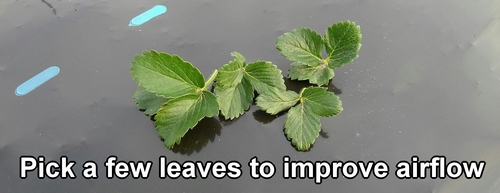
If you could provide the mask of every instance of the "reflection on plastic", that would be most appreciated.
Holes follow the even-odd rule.
[[[22,96],[27,94],[35,89],[47,81],[56,76],[60,72],[60,68],[56,66],[52,66],[41,72],[28,80],[17,87],[15,94],[18,96]]]
[[[167,7],[162,5],[157,5],[152,8],[133,18],[130,22],[129,26],[139,26],[155,17],[156,17],[166,12],[167,11]]]

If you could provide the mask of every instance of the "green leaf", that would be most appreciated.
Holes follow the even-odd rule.
[[[166,53],[159,53],[153,50],[149,52],[145,51],[142,55],[137,55],[132,63],[131,70],[131,74],[137,83],[148,91],[166,98],[173,98],[197,92],[199,89],[204,87],[205,81],[203,76],[199,70],[191,64],[183,60],[178,55],[170,55]]]
[[[314,113],[311,109],[304,104],[300,104],[291,108],[288,113],[285,123],[285,133],[287,137],[292,143],[299,151],[303,151],[308,150],[318,136],[321,129],[320,117]]]
[[[240,83],[233,87],[223,88],[220,83],[215,84],[215,90],[222,115],[227,119],[231,120],[238,117],[244,113],[250,106],[253,100],[254,94],[252,86],[246,79],[242,79]]]
[[[239,52],[233,52],[232,55],[234,59],[220,69],[215,86],[215,92],[217,96],[221,112],[224,117],[231,120],[240,116],[248,109],[252,102],[254,95],[254,88],[260,93],[264,93],[272,89],[276,89],[285,91],[286,89],[281,71],[276,66],[269,62],[261,61],[254,62],[247,65],[246,60]]]
[[[221,69],[220,67],[219,73],[217,79],[217,84],[221,87],[227,88],[236,86],[236,85],[240,83],[243,77],[244,73],[243,69],[244,65],[240,62],[239,62],[235,59],[234,61],[230,61],[227,65],[226,63]]]
[[[316,114],[323,117],[327,117],[337,115],[342,112],[343,108],[342,109],[342,104],[338,96],[331,92],[327,91],[327,89],[322,87],[309,87],[304,89],[301,93],[301,102],[306,106],[310,107],[311,110]]]
[[[157,130],[160,136],[164,141],[165,146],[170,149],[177,143],[178,145],[182,138],[190,128],[196,126],[199,121],[205,117],[212,117],[218,115],[219,110],[219,106],[217,102],[217,98],[211,93],[207,91],[204,91],[200,93],[190,94],[169,100],[159,109],[155,118],[156,119],[155,124]]]
[[[308,80],[312,84],[323,85],[327,85],[329,81],[334,75],[334,71],[326,65],[310,66],[298,63],[293,63],[290,68],[289,71],[289,77],[293,80]]]
[[[219,75],[217,77],[217,82],[214,89],[219,103],[221,112],[224,117],[231,120],[238,117],[244,113],[249,107],[252,102],[254,94],[252,85],[248,81],[244,79],[244,68],[246,64],[246,60],[240,53],[236,52],[232,52],[231,54],[235,59],[224,65],[219,71]]]
[[[321,129],[320,116],[325,117],[337,115],[342,111],[342,104],[338,97],[333,93],[326,90],[326,88],[318,87],[309,87],[302,90],[299,97],[300,104],[291,108],[287,115],[285,123],[285,132],[287,137],[298,150],[303,151],[308,150],[318,136]]]
[[[234,57],[235,61],[236,62],[240,64],[237,64],[243,67],[246,65],[246,61],[245,57],[241,54],[237,52],[233,52],[230,54]]]
[[[330,68],[334,69],[343,66],[343,65],[352,61],[358,57],[358,51],[360,50],[361,44],[360,44],[362,37],[360,30],[360,27],[353,22],[346,21],[344,22],[340,22],[333,25],[327,29],[324,36],[324,40],[327,54],[328,54],[327,60]]]
[[[309,80],[310,83],[320,85],[327,85],[329,81],[334,75],[333,69],[340,67],[358,57],[358,52],[361,46],[361,37],[360,28],[354,22],[346,21],[337,23],[327,29],[323,38],[316,32],[308,28],[304,28],[296,29],[279,37],[276,43],[278,49],[282,55],[293,62],[289,70],[289,77],[294,80]],[[328,57],[324,60],[321,54],[324,43]]]
[[[156,94],[148,92],[143,88],[139,86],[138,86],[136,91],[134,94],[134,100],[140,110],[144,110],[144,113],[149,116],[155,115],[158,110],[168,99],[158,96]]]
[[[256,103],[258,107],[262,110],[266,111],[269,114],[273,115],[278,114],[278,113],[288,109],[293,106],[298,102],[299,98],[299,96],[296,92],[292,91],[284,91],[274,88],[267,92],[259,95],[256,99]]]
[[[261,94],[267,91],[271,88],[276,88],[280,90],[286,90],[286,86],[285,86],[283,77],[280,70],[275,65],[270,62],[260,61],[248,64],[245,68],[245,72],[244,77],[254,86],[256,91]]]
[[[316,66],[324,62],[323,61],[321,54],[323,46],[323,40],[321,36],[316,32],[308,28],[299,28],[301,29],[296,29],[291,32],[288,32],[283,35],[279,37],[276,43],[277,48],[283,56],[292,61],[311,66]]]

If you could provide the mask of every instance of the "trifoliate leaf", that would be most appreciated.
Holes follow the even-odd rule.
[[[172,148],[176,143],[179,144],[182,138],[189,129],[194,127],[199,121],[205,117],[212,117],[218,115],[219,110],[219,106],[217,102],[217,98],[211,93],[207,91],[204,91],[200,93],[190,94],[169,100],[159,109],[155,118],[156,119],[155,124],[157,130],[160,136],[164,141],[165,146],[168,148]]]
[[[267,91],[271,88],[276,88],[280,90],[286,90],[286,86],[285,86],[283,77],[280,70],[275,65],[270,62],[260,61],[248,64],[245,68],[245,72],[244,77],[254,86],[256,91],[261,94]]]
[[[313,144],[318,136],[321,129],[320,116],[326,117],[339,114],[342,110],[341,102],[335,94],[326,90],[326,88],[318,87],[309,87],[302,90],[298,99],[300,100],[300,104],[290,109],[285,122],[285,131],[287,138],[291,140],[293,145],[295,145],[298,150],[303,151],[309,149],[311,144]]]
[[[308,81],[312,84],[321,85],[327,85],[329,81],[334,75],[334,71],[326,65],[310,66],[298,63],[294,63],[290,66],[289,73],[289,77],[293,80],[310,80]]]
[[[321,129],[320,117],[313,112],[310,107],[308,107],[304,104],[300,104],[291,108],[288,113],[285,123],[284,130],[287,137],[298,150],[303,151],[308,150],[318,136]]]
[[[347,21],[343,22],[337,23],[327,29],[324,36],[324,40],[327,54],[328,54],[327,60],[330,68],[334,69],[343,66],[343,65],[352,61],[358,57],[358,52],[361,46],[360,41],[361,43],[362,36],[360,31],[360,27],[353,22]]]
[[[205,81],[203,76],[199,70],[191,64],[183,60],[178,55],[170,55],[166,53],[159,53],[153,50],[149,52],[145,51],[142,55],[137,55],[132,63],[131,70],[131,74],[137,83],[148,91],[166,98],[173,98],[184,95],[194,93],[199,89],[204,87]]]
[[[256,99],[256,103],[258,107],[262,110],[266,111],[269,114],[273,115],[278,114],[278,113],[288,109],[293,106],[297,103],[299,99],[299,95],[296,92],[292,91],[285,91],[274,88],[272,88],[269,92],[265,92],[259,95]]]
[[[343,108],[342,109],[342,104],[338,97],[334,93],[330,92],[325,88],[319,87],[309,87],[304,89],[301,93],[301,103],[310,108],[313,112],[319,116],[326,117],[337,115],[342,112]]]
[[[234,60],[225,65],[220,69],[215,86],[215,92],[217,96],[221,112],[226,119],[233,119],[238,117],[244,113],[244,111],[248,109],[254,97],[253,88],[260,93],[264,93],[271,89],[276,89],[285,91],[286,87],[280,70],[276,66],[269,62],[261,61],[254,62],[247,65],[244,56],[237,52],[233,52],[232,55]]]
[[[320,85],[326,85],[330,79],[334,77],[333,69],[340,67],[358,57],[357,53],[361,46],[361,37],[360,28],[353,22],[348,21],[335,24],[327,29],[323,38],[314,31],[308,28],[302,28],[293,30],[292,32],[288,32],[278,38],[277,43],[277,48],[283,56],[294,62],[291,66],[289,72],[289,78],[299,80],[309,80],[310,83]],[[322,57],[322,45],[325,45],[328,56],[325,60]]]
[[[288,32],[283,35],[279,37],[276,43],[277,48],[283,56],[292,61],[311,66],[316,66],[324,62],[321,55],[323,46],[323,40],[320,35],[316,32],[308,28],[299,28],[301,29],[296,29],[291,32]]]
[[[136,91],[134,94],[134,100],[140,110],[144,110],[144,113],[149,116],[155,115],[158,110],[168,99],[158,96],[156,94],[148,92],[143,88],[138,86]]]
[[[252,86],[249,82],[245,79],[240,78],[241,82],[235,86],[226,88],[223,88],[219,82],[215,86],[215,90],[222,115],[227,119],[231,120],[238,117],[244,113],[250,106],[253,100],[254,94]]]

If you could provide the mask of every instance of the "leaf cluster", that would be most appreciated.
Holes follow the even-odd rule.
[[[139,85],[133,97],[139,108],[149,116],[154,116],[156,129],[167,148],[172,149],[175,144],[179,144],[183,136],[203,118],[217,116],[220,112],[225,119],[232,120],[242,115],[250,107],[255,97],[253,93],[257,92],[256,105],[267,113],[273,115],[289,109],[284,126],[286,136],[298,150],[304,151],[309,149],[318,136],[321,129],[320,117],[328,117],[337,115],[343,110],[341,101],[335,94],[322,87],[311,87],[303,88],[299,94],[293,91],[287,91],[281,71],[277,66],[267,61],[258,61],[247,64],[244,56],[237,52],[230,53],[234,59],[215,71],[206,81],[202,73],[195,66],[176,55],[151,50],[135,57],[131,67],[131,75]],[[301,28],[289,32],[278,38],[277,47],[283,56],[294,62],[290,67],[289,74],[290,79],[307,80],[312,84],[325,85],[333,76],[333,70],[356,58],[360,47],[361,35],[359,29],[353,22],[346,21],[335,24],[327,29],[323,38],[311,29]],[[320,56],[324,45],[328,56],[324,59]],[[213,83],[214,93],[208,91]]]

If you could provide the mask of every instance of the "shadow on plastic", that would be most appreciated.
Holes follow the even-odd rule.
[[[178,153],[185,155],[190,155],[195,152],[199,153],[209,142],[214,142],[216,136],[220,136],[221,134],[222,127],[218,119],[214,117],[210,118],[205,118],[200,121],[193,129],[190,129],[182,139],[180,144],[175,145],[172,150],[173,152]]]

